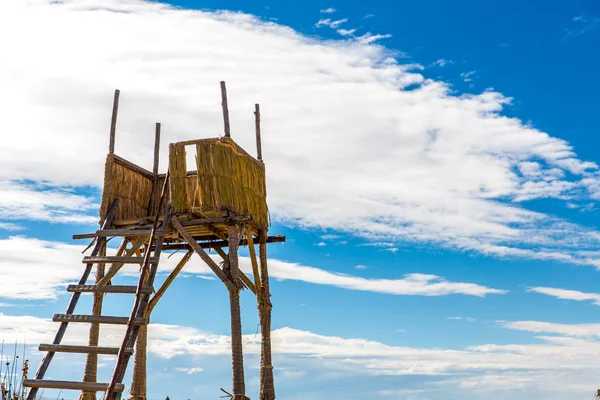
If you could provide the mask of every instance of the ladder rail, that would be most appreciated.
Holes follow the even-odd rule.
[[[35,376],[35,380],[42,380],[54,356],[55,352],[48,352],[42,359]],[[108,211],[105,219],[102,225],[101,230],[110,227],[118,206],[119,202],[118,198],[115,198],[112,203]],[[81,292],[74,292],[66,309],[65,314],[72,314],[74,311],[81,295]],[[56,334],[52,344],[60,344],[66,332],[68,322],[62,322]],[[92,263],[87,263],[83,274],[78,283],[82,285],[86,283],[91,273],[93,265]],[[99,253],[102,247],[106,245],[106,238],[99,238],[91,254],[95,256]],[[28,393],[27,400],[35,400],[39,388],[33,386]]]
[[[158,205],[158,211],[153,223],[148,243],[149,243],[148,249],[145,253],[135,297],[135,302],[128,320],[126,332],[119,350],[115,367],[110,381],[106,390],[105,400],[114,400],[117,396],[116,388],[123,380],[130,356],[127,354],[126,349],[134,346],[139,330],[139,325],[133,324],[136,318],[142,317],[149,300],[149,295],[144,295],[142,289],[145,285],[152,286],[158,267],[158,262],[150,264],[150,248],[156,237],[158,236],[154,251],[154,258],[159,260],[162,247],[164,240],[164,234],[169,224],[169,220],[171,208],[168,202],[165,211],[165,217],[163,220],[159,235],[156,234],[159,223],[159,215],[166,198],[167,190],[169,179],[169,171],[167,171],[164,182],[160,199]],[[147,279],[144,283],[145,277],[147,273]]]

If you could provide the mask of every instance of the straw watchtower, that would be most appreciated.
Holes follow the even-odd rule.
[[[38,388],[68,389],[82,391],[80,400],[94,400],[97,392],[106,392],[105,398],[112,400],[120,397],[125,388],[123,381],[129,359],[134,356],[133,377],[130,393],[133,399],[146,399],[146,358],[147,328],[152,311],[169,286],[193,255],[197,254],[223,283],[228,291],[230,304],[233,380],[232,393],[222,390],[236,400],[246,399],[244,373],[239,293],[246,288],[256,295],[261,331],[260,400],[275,400],[270,334],[271,308],[266,250],[267,243],[285,241],[284,236],[268,236],[269,215],[266,200],[265,168],[261,154],[259,105],[255,105],[255,123],[258,157],[254,158],[231,139],[225,84],[221,81],[222,103],[225,131],[224,137],[188,141],[169,144],[168,172],[159,174],[160,124],[156,124],[153,171],[149,171],[115,154],[114,149],[119,90],[115,92],[111,126],[109,152],[106,160],[104,185],[100,213],[101,220],[100,229],[94,233],[74,235],[74,239],[93,239],[91,254],[83,258],[84,273],[77,285],[71,285],[66,289],[73,294],[65,313],[55,315],[53,320],[61,324],[52,344],[40,344],[40,351],[46,352],[34,379],[24,381],[24,387],[29,387],[28,400],[35,400]],[[45,380],[44,376],[56,352],[87,354],[82,382]],[[128,316],[107,316],[102,314],[103,298],[108,294],[135,294],[131,311]],[[171,252],[185,249],[184,256],[159,288],[155,290],[155,279],[162,252]],[[102,324],[125,324],[126,330],[120,347],[99,347],[99,331]],[[90,326],[88,347],[61,343],[69,323],[86,323]],[[110,383],[97,383],[98,354],[117,355],[116,363]],[[116,285],[111,283],[125,264],[141,265],[137,286]],[[248,246],[252,268],[252,279],[239,269],[238,246]],[[92,314],[73,314],[81,293],[93,293]],[[107,255],[107,240],[113,237],[123,239],[115,255]],[[189,150],[196,152],[194,169],[187,168],[186,155]],[[218,265],[205,249],[212,249],[223,259]],[[95,274],[93,285],[87,282],[95,264]],[[258,257],[254,244],[258,242]]]

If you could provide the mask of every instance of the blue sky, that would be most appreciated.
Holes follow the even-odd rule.
[[[272,234],[286,234],[287,243],[270,245],[276,389],[280,399],[433,399],[563,399],[590,398],[599,384],[595,374],[600,344],[598,268],[600,177],[597,132],[600,8],[595,1],[549,2],[395,2],[196,2],[150,3],[138,0],[76,1],[9,0],[0,4],[0,37],[15,38],[4,43],[9,62],[0,64],[1,106],[6,111],[0,161],[0,277],[6,284],[0,294],[0,341],[48,342],[56,327],[47,319],[66,308],[65,284],[79,279],[82,244],[71,241],[71,234],[95,230],[113,89],[122,89],[116,153],[148,168],[154,122],[162,121],[164,142],[219,135],[221,131],[218,81],[227,80],[234,140],[253,151],[252,104],[261,103]],[[195,258],[154,311],[150,335],[149,399],[214,398],[230,387],[229,324],[226,291]],[[243,298],[248,396],[257,398],[257,320],[254,302],[248,293]],[[62,355],[50,371],[52,377],[77,379],[83,370],[82,359]],[[106,307],[116,315],[126,315],[131,307],[107,296]],[[113,360],[105,359],[100,369],[100,377],[109,375]],[[74,343],[88,335],[78,327],[68,337]],[[161,279],[177,261],[175,257],[162,264]],[[32,344],[27,350],[35,367],[40,357]],[[110,330],[103,338],[109,344],[120,332]],[[90,305],[87,297],[78,312]]]

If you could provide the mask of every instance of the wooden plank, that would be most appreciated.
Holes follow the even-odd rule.
[[[108,256],[89,256],[83,258],[82,263],[108,263],[131,264],[140,264],[144,262],[144,257],[130,257]],[[149,261],[150,264],[157,264],[159,259],[154,258],[150,258]]]
[[[108,383],[85,382],[65,381],[61,381],[37,379],[28,379],[23,381],[23,386],[31,388],[59,389],[66,390],[74,390],[92,392],[104,391],[108,388]],[[122,384],[115,385],[115,389],[121,393],[124,389],[124,385]]]
[[[70,285],[66,288],[68,292],[96,293],[112,293],[135,294],[136,292],[137,286],[129,285]],[[154,291],[152,287],[144,286],[141,291],[145,294],[150,294]]]
[[[198,246],[199,246],[203,249],[214,249],[219,248],[228,247],[228,241],[215,240],[217,241],[201,242],[197,242]],[[168,244],[164,246],[164,250],[187,250],[191,248],[189,244],[185,243],[177,243],[173,244]],[[286,241],[286,237],[283,235],[278,235],[274,236],[269,236],[266,241],[266,243],[283,243]],[[247,246],[248,244],[246,239],[241,239],[239,246]]]
[[[111,355],[117,355],[119,348],[113,347],[87,346],[68,345],[46,344],[39,344],[39,351],[45,351],[75,353],[79,353],[90,354],[88,353]],[[132,355],[133,353],[133,349],[127,349]]]
[[[79,234],[72,235],[74,240],[85,239],[91,239],[97,237],[117,237],[140,236],[150,236],[150,230],[144,229],[108,229],[106,230],[99,230],[93,233]]]
[[[71,314],[55,314],[53,318],[53,322],[62,322],[85,323],[99,323],[119,325],[127,325],[128,317],[102,316],[87,315]],[[134,324],[138,325],[147,324],[147,318],[138,318],[134,320]]]

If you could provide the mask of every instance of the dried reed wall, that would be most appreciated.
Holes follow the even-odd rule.
[[[105,176],[100,213],[101,220],[105,218],[109,206],[115,198],[119,198],[119,205],[114,218],[114,220],[144,217],[148,215],[148,208],[151,196],[153,182],[149,176],[143,174],[122,162],[112,154],[108,154],[105,166]]]

